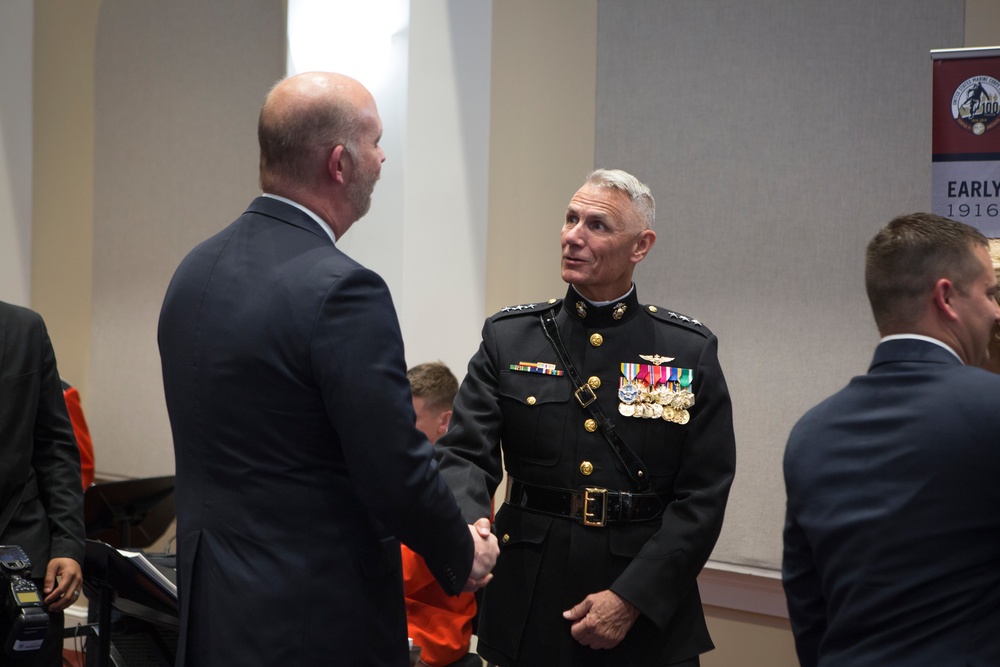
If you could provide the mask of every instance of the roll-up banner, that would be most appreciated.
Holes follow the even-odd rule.
[[[969,224],[979,229],[986,237],[1000,237],[1000,47],[931,50],[933,67],[932,174],[932,210],[936,214]]]

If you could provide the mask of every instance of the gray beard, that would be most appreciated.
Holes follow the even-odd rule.
[[[357,177],[346,189],[346,194],[348,198],[355,210],[359,219],[365,215],[370,209],[372,194],[379,175],[372,172],[359,171]]]

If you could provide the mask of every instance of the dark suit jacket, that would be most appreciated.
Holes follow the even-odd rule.
[[[431,446],[415,428],[400,332],[387,287],[379,277],[341,253],[312,218],[286,203],[261,196],[233,225],[196,247],[180,265],[168,289],[160,316],[159,339],[166,398],[175,444],[181,617],[180,664],[190,667],[227,665],[308,666],[328,664],[333,656],[355,665],[407,665],[407,649],[398,537],[424,556],[433,574],[451,594],[460,591],[471,569],[472,541],[452,496],[437,474]]]
[[[444,473],[469,518],[488,510],[490,497],[501,476],[500,450],[509,475],[520,481],[568,490],[595,486],[617,491],[636,490],[600,432],[584,428],[589,415],[573,396],[574,386],[568,377],[514,370],[519,363],[552,362],[559,371],[566,372],[540,325],[539,313],[552,308],[571,359],[585,380],[595,379],[597,400],[629,447],[645,462],[652,491],[672,500],[660,520],[597,528],[504,503],[496,514],[496,529],[502,546],[493,581],[485,588],[478,629],[479,653],[494,663],[556,667],[666,665],[712,649],[695,580],[719,536],[735,463],[732,405],[717,355],[717,339],[703,324],[664,309],[641,305],[634,290],[624,301],[624,313],[616,319],[614,305],[587,308],[582,318],[574,304],[582,300],[571,288],[566,299],[506,309],[485,322],[481,346],[457,395],[449,432],[437,443]],[[650,365],[639,356],[656,354],[675,358],[663,365],[692,370],[696,401],[685,424],[620,415],[618,394],[623,363]],[[562,613],[591,594],[611,588],[643,613],[620,645],[611,650],[592,650],[574,641]],[[594,333],[603,336],[599,346],[590,342]]]
[[[31,310],[0,302],[0,463],[0,544],[21,546],[32,560],[34,577],[42,578],[50,558],[67,557],[83,563],[84,537],[80,460],[62,391],[54,353],[42,318]]]
[[[1000,380],[999,376],[965,365],[942,347],[916,339],[880,343],[868,374],[854,378],[848,386],[807,413],[791,431],[783,466],[788,499],[784,543],[783,579],[799,658],[803,666],[1000,665]]]

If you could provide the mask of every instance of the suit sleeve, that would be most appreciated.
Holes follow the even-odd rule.
[[[32,462],[41,501],[46,513],[50,535],[50,558],[69,557],[82,564],[84,553],[84,534],[80,458],[63,395],[54,352],[44,324],[40,320],[37,334],[40,338],[39,397],[33,432],[33,449]]]
[[[644,545],[623,573],[610,589],[633,604],[659,627],[665,627],[692,589],[720,534],[727,500],[735,469],[735,443],[730,396],[717,356],[717,340],[710,334],[702,351],[695,373],[696,404],[692,409],[683,451],[674,484],[674,499],[665,510],[660,528]]]
[[[794,499],[803,492],[794,490],[794,473],[791,469],[790,460],[794,458],[787,453],[794,445],[796,434],[793,428],[784,462],[784,472],[788,502],[783,537],[782,579],[789,610],[789,617],[795,640],[797,654],[802,667],[813,667],[818,663],[819,645],[827,627],[826,606],[819,573],[805,532],[795,517]]]
[[[311,349],[313,372],[320,386],[328,415],[340,439],[349,478],[365,506],[387,529],[424,558],[432,573],[446,591],[453,595],[461,591],[472,568],[473,541],[453,497],[438,472],[431,445],[416,428],[397,318],[385,282],[374,272],[360,268],[348,272],[335,281],[326,296],[315,323]]]

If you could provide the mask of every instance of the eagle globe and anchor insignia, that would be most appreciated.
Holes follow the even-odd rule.
[[[1000,124],[1000,81],[993,77],[986,75],[977,75],[964,81],[958,86],[953,94],[951,104],[952,116],[959,126],[975,135],[980,136]]]

